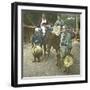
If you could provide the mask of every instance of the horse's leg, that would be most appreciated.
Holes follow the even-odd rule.
[[[37,57],[38,61],[39,63],[40,61],[40,57]]]
[[[61,68],[62,66],[62,62],[61,58],[60,51],[59,49],[56,49],[56,53],[57,61],[56,65]]]
[[[50,56],[50,53],[51,45],[48,44],[47,47],[48,56]]]
[[[44,54],[46,57],[46,44],[44,44]]]
[[[31,62],[36,62],[36,57],[34,55],[34,60]]]

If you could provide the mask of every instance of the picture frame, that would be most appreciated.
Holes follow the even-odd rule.
[[[11,4],[11,86],[16,87],[33,86],[51,85],[66,84],[84,83],[87,83],[88,81],[88,61],[87,57],[88,53],[88,45],[87,47],[88,39],[88,8],[87,6],[83,6],[65,5],[53,4],[35,3],[19,2],[15,2]],[[57,74],[57,76],[53,75],[54,76],[49,76],[48,72],[45,77],[41,76],[38,76],[38,74],[34,77],[32,76],[28,77],[28,75],[32,75],[30,73],[31,73],[35,73],[34,69],[30,72],[30,67],[28,71],[27,66],[30,66],[29,63],[32,61],[28,61],[26,66],[24,68],[24,54],[27,52],[24,52],[24,38],[24,37],[22,36],[26,34],[26,38],[27,36],[29,32],[27,30],[27,34],[23,30],[23,22],[26,26],[25,22],[27,23],[31,20],[29,20],[28,16],[29,16],[28,12],[29,13],[33,15],[30,17],[34,18],[32,20],[36,19],[37,20],[36,16],[38,16],[38,13],[41,14],[41,12],[45,12],[50,19],[50,16],[53,15],[53,19],[54,19],[54,15],[57,15],[54,13],[60,13],[60,15],[63,14],[62,17],[64,14],[69,16],[74,14],[74,16],[78,14],[78,16],[80,19],[79,25],[80,25],[80,59],[80,64],[79,69],[80,67],[79,75],[63,75],[61,76]],[[35,68],[39,68],[37,67],[41,64],[35,63],[34,63],[36,67]],[[44,66],[40,67],[41,72],[39,72],[43,74],[42,70],[41,70]],[[29,74],[25,74],[26,75],[24,79],[24,72],[27,73],[29,72],[29,73]],[[33,64],[31,63],[31,67],[33,67]],[[27,21],[25,17],[27,17],[28,18]],[[25,47],[27,48],[27,45],[25,44],[26,45]],[[50,12],[49,14],[46,13]],[[25,40],[28,41],[27,39],[25,39]],[[31,48],[26,49],[28,50]],[[77,24],[76,22],[75,26]],[[46,71],[47,67],[46,69],[44,68]],[[37,74],[38,72],[38,71],[36,72]],[[53,21],[52,18],[51,20]],[[50,68],[49,71],[51,70]],[[25,14],[26,16],[24,16]],[[27,25],[26,27],[28,27]],[[30,26],[29,28],[31,28]],[[26,56],[25,58],[27,58]],[[48,62],[47,60],[46,62]],[[50,14],[51,12],[51,15]],[[75,19],[76,21],[76,18]],[[26,63],[26,60],[25,61]],[[53,69],[52,70],[53,72]]]

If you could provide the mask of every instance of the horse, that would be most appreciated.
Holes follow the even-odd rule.
[[[44,51],[45,53],[47,48],[48,56],[50,55],[50,50],[52,46],[56,51],[57,52],[59,48],[60,41],[60,37],[56,35],[51,32],[47,32],[45,37],[44,38],[43,43],[44,47]]]
[[[50,54],[51,47],[53,47],[54,50],[55,48],[57,61],[57,66],[60,62],[60,28],[57,28],[58,30],[54,30],[57,29],[54,27],[47,27],[47,29],[43,40],[44,52],[45,57],[46,55],[46,51],[48,55],[49,58]],[[57,33],[57,31],[58,31],[58,32]]]
[[[38,28],[38,32],[40,32],[40,36],[42,40],[41,47],[42,47],[44,51],[44,55],[45,57],[47,52],[49,58],[50,55],[50,51],[52,46],[55,50],[56,52],[57,61],[57,65],[59,62],[58,62],[60,59],[60,27],[55,27],[57,26],[50,27],[52,26],[48,25],[45,27],[44,33],[43,30],[40,28]]]

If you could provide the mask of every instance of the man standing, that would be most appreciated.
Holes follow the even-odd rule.
[[[40,34],[39,28],[35,28],[35,32],[32,37],[32,44],[39,44],[41,47],[42,42],[42,38]]]
[[[65,27],[62,29],[60,41],[61,43],[60,44],[61,58],[61,66],[63,71],[67,71],[68,73],[68,67],[72,65],[73,64],[73,60],[71,59],[73,59],[71,54],[72,44],[72,34],[70,30],[67,28]],[[67,65],[68,65],[68,66],[67,67]]]
[[[60,40],[61,43],[60,48],[61,46],[61,50],[63,54],[62,56],[63,58],[67,55],[70,54],[72,47],[72,34],[69,29],[64,28],[62,33],[61,34],[61,40],[60,38],[61,42]],[[66,29],[66,30],[65,31],[65,29]]]

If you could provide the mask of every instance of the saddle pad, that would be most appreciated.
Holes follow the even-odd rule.
[[[60,26],[54,26],[53,29],[52,33],[53,33],[58,36],[60,35]]]

